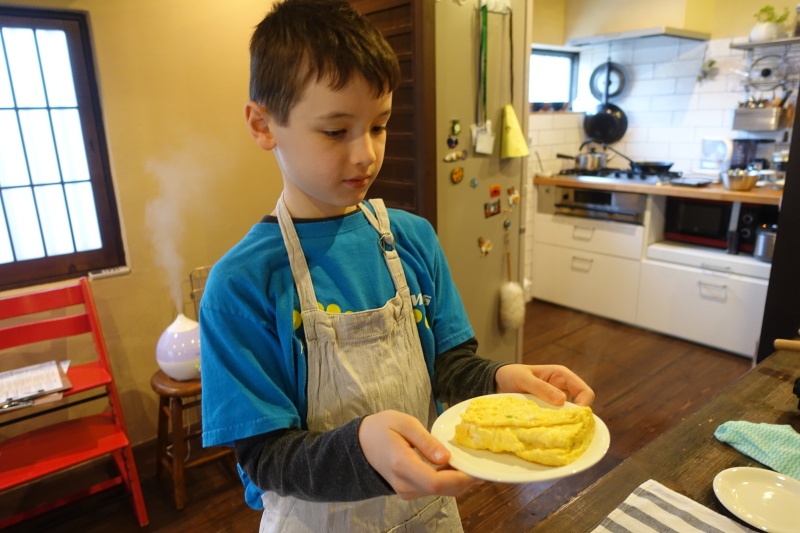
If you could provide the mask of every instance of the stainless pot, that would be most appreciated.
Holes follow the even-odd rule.
[[[762,261],[771,262],[772,260],[777,233],[777,225],[770,225],[764,224],[759,228],[757,229],[755,245],[754,246],[754,257]]]
[[[590,153],[578,155],[576,159],[577,164],[580,169],[593,171],[594,170],[598,170],[606,168],[607,160],[607,155],[603,153],[590,152]]]
[[[579,170],[593,171],[605,169],[608,159],[607,154],[590,151],[592,152],[580,154],[576,156],[571,156],[563,154],[556,154],[558,158],[565,159],[571,159],[575,161],[575,168]]]

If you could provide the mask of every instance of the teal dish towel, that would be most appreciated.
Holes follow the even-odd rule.
[[[729,421],[720,425],[713,435],[720,441],[730,445],[740,452],[754,459],[778,472],[800,480],[800,433],[796,432],[790,425],[782,425],[741,421]]]

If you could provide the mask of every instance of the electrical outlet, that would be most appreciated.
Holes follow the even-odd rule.
[[[510,12],[510,0],[481,0],[480,5],[481,7],[486,6],[488,11],[495,13],[500,13],[504,14]]]

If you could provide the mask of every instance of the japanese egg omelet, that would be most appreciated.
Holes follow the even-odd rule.
[[[461,422],[455,427],[455,443],[474,449],[483,449],[495,452],[511,452],[525,460],[550,466],[561,466],[573,462],[588,448],[594,433],[595,423],[591,408],[582,406],[568,407],[558,410],[539,407],[535,402],[511,396],[483,397],[473,399],[461,417]]]

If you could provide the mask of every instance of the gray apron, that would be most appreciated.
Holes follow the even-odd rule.
[[[382,249],[396,289],[396,295],[381,308],[346,314],[327,313],[319,308],[307,264],[294,226],[281,196],[277,206],[277,215],[300,300],[302,317],[306,339],[308,412],[307,424],[310,431],[323,431],[333,429],[363,415],[391,409],[413,415],[429,430],[435,420],[436,413],[430,380],[420,342],[409,291],[401,262],[394,246],[387,212],[382,200],[372,200],[377,217],[363,205],[358,205],[377,233],[374,245]],[[264,508],[259,532],[297,532],[406,531],[462,531],[455,498],[433,496],[405,501],[394,495],[357,502],[331,503],[308,502],[267,491],[262,497]]]

